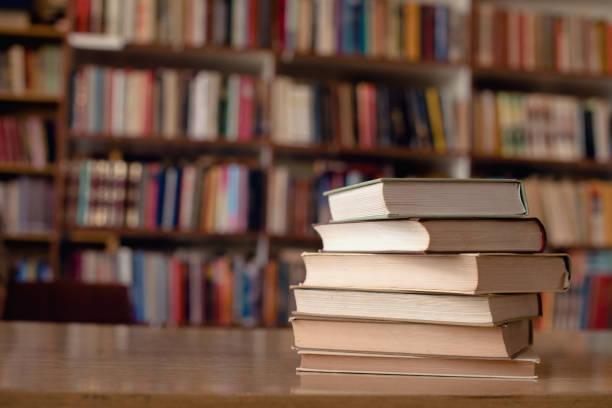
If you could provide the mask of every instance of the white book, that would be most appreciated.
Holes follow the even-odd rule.
[[[316,10],[317,14],[316,19],[317,22],[316,27],[316,53],[323,55],[332,55],[335,51],[335,40],[334,36],[335,32],[334,28],[334,12],[335,2],[327,0],[316,0]]]
[[[271,176],[267,212],[268,232],[281,235],[287,233],[287,205],[289,177],[289,169],[285,166],[280,166],[273,169]]]
[[[207,103],[206,99],[207,93],[208,71],[199,71],[196,75],[192,82],[190,83],[189,90],[191,96],[190,100],[188,122],[188,135],[190,138],[199,140],[203,139],[204,134],[205,110],[207,107]]]
[[[197,47],[202,46],[207,42],[206,36],[207,28],[207,6],[208,4],[206,0],[192,0],[192,8],[191,41],[191,45]]]
[[[196,172],[196,168],[192,165],[187,165],[183,169],[180,192],[181,196],[180,202],[179,221],[179,228],[183,230],[187,230],[191,229],[194,197]]]
[[[136,4],[137,0],[123,0],[123,28],[122,32],[124,40],[128,42],[133,41],[135,37],[135,31],[136,23],[135,19],[136,13]]]
[[[118,274],[117,278],[118,282],[124,285],[129,286],[131,285],[133,280],[132,259],[132,249],[128,247],[120,247],[117,252],[117,268]]]
[[[168,69],[162,70],[162,92],[164,96],[162,103],[163,103],[162,122],[162,135],[167,138],[174,138],[179,132],[180,105],[179,100],[179,78],[176,70]]]
[[[592,101],[594,117],[594,128],[595,156],[596,160],[604,162],[610,159],[609,130],[608,126],[610,117],[609,107],[606,101],[597,99]]]
[[[291,117],[292,121],[292,128],[288,129],[289,132],[294,138],[293,142],[300,144],[307,144],[311,142],[313,130],[312,117],[312,104],[313,94],[312,89],[309,85],[303,84],[294,84],[291,91],[291,98],[289,101],[293,110]]]
[[[120,36],[122,29],[122,13],[120,13],[120,7],[121,5],[120,0],[105,0],[105,33],[114,36]]]
[[[126,72],[122,69],[114,69],[111,76],[111,92],[112,96],[111,109],[112,110],[111,117],[111,133],[118,135],[122,135],[125,131],[125,104],[127,95],[126,92]]]
[[[289,142],[293,139],[289,132],[289,128],[288,124],[291,119],[292,110],[291,105],[288,101],[288,95],[292,85],[289,79],[285,77],[276,77],[272,83],[272,93],[271,97],[272,103],[272,140],[279,143],[284,143]]]
[[[247,17],[247,9],[248,5],[247,0],[232,0],[232,46],[239,48],[244,48],[247,44],[247,28],[248,24]]]
[[[140,127],[138,121],[139,115],[134,111],[143,105],[140,104],[141,94],[140,96],[139,71],[132,71],[130,72],[126,72],[126,82],[125,115],[125,119],[124,130],[126,135],[132,135],[130,136],[138,135]]]

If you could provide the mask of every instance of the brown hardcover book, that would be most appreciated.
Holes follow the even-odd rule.
[[[440,255],[345,253],[304,253],[303,257],[306,267],[306,277],[304,285],[313,287],[405,292],[459,293],[468,294],[517,293],[557,292],[568,290],[570,277],[569,260],[566,254],[450,254]]]
[[[537,379],[536,366],[540,361],[539,357],[529,349],[525,350],[512,359],[472,359],[453,357],[428,357],[400,354],[357,353],[353,352],[337,352],[321,350],[299,349],[298,352],[301,362],[297,372],[307,372],[359,374],[407,375],[424,376],[465,377],[482,377],[512,379]]]
[[[301,316],[290,319],[293,328],[295,347],[302,348],[349,352],[363,352],[466,357],[489,358],[511,358],[528,347],[531,341],[531,325],[529,320],[520,320],[499,326],[487,327],[411,323],[377,320],[340,319],[307,317]]]
[[[324,251],[367,252],[422,252],[437,253],[460,252],[541,252],[546,246],[546,233],[540,221],[536,218],[487,218],[470,219],[434,218],[432,219],[412,219],[372,220],[357,222],[339,222],[315,225],[314,228],[321,237]],[[374,235],[378,239],[371,239]]]

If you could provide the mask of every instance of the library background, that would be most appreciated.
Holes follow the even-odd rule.
[[[180,0],[10,0],[0,3],[0,206],[3,225],[0,237],[3,313],[7,320],[261,327],[286,326],[292,303],[288,286],[304,280],[300,252],[321,247],[311,224],[329,220],[324,190],[379,177],[512,177],[524,179],[531,213],[546,225],[549,251],[568,251],[573,259],[571,291],[543,297],[544,317],[537,324],[540,329],[608,329],[612,324],[612,152],[610,143],[612,80],[612,4],[604,1],[450,0]]]

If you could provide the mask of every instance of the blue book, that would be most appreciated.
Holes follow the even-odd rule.
[[[342,46],[341,51],[347,54],[351,54],[355,52],[354,43],[355,45],[354,32],[354,28],[353,17],[354,13],[353,8],[353,3],[355,3],[355,0],[342,0],[341,21],[341,30],[342,34],[341,36]]]
[[[89,200],[91,185],[91,171],[92,161],[88,160],[79,164],[79,184],[77,202],[77,219],[76,221],[79,226],[83,226],[87,225],[89,206]]]
[[[584,329],[588,328],[589,317],[590,311],[591,282],[593,277],[587,274],[584,278],[582,285],[582,294],[580,312],[579,328]]]
[[[448,43],[449,27],[449,11],[447,6],[443,5],[435,5],[434,30],[434,53],[435,59],[443,61],[448,60],[448,51],[449,47]]]
[[[177,174],[176,175],[176,183],[173,213],[172,220],[172,225],[174,228],[178,227],[180,207],[181,203],[181,194],[182,172],[182,167],[176,167]]]
[[[369,1],[360,0],[359,19],[358,17],[360,29],[359,34],[360,53],[366,55],[371,46],[370,41],[368,34],[370,30],[371,25],[373,16],[368,12],[368,7]]]
[[[352,13],[351,17],[353,28],[353,53],[363,54],[365,33],[364,20],[364,0],[353,0],[352,7]]]
[[[158,184],[159,188],[158,189],[157,203],[156,226],[159,227],[163,226],[164,202],[165,192],[166,170],[161,168],[157,176]]]
[[[141,251],[135,251],[133,255],[133,279],[130,291],[131,298],[134,314],[134,318],[136,322],[145,322],[144,303],[144,268],[144,260],[145,254]]]

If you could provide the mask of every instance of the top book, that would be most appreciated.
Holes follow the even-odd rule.
[[[324,192],[328,199],[333,221],[342,221],[377,218],[420,217],[495,217],[526,216],[528,211],[526,199],[522,184],[519,180],[509,179],[428,179],[406,178],[382,178]]]

